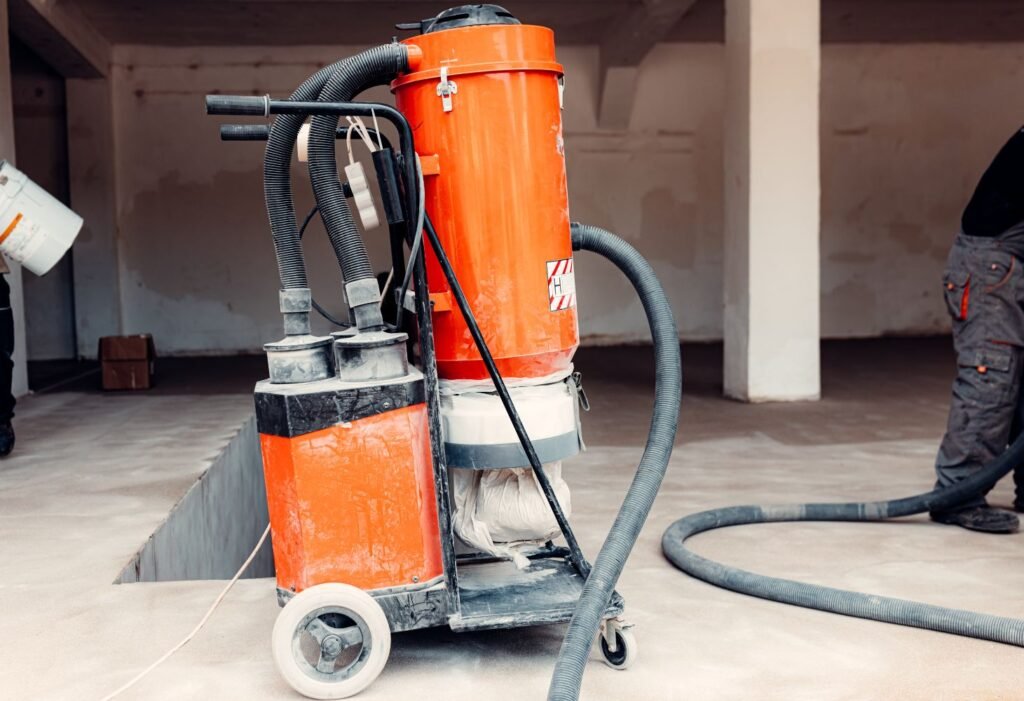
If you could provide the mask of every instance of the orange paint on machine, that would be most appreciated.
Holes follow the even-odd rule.
[[[499,368],[506,378],[535,378],[567,371],[579,342],[561,116],[562,66],[555,61],[554,33],[547,27],[513,24],[456,28],[415,36],[402,41],[416,54],[415,69],[392,82],[398,108],[412,125],[418,155],[431,166],[425,169],[426,207]],[[439,375],[448,379],[483,379],[489,376],[460,313],[449,305],[449,309],[434,308],[434,334]],[[427,275],[432,295],[449,295],[450,291],[435,256],[427,247]],[[552,279],[552,266],[566,271]]]
[[[268,499],[277,582],[280,590],[294,593],[325,582],[343,582],[368,590],[423,584],[442,575],[441,547],[425,404],[418,404],[291,437],[260,434]]]

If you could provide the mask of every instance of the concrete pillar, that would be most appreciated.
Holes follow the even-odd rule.
[[[70,79],[66,81],[70,202],[72,207],[84,220],[84,226],[74,245],[74,284],[78,353],[80,357],[96,358],[99,336],[121,334],[122,326],[118,255],[113,110],[110,78],[96,79]]]
[[[12,86],[10,64],[10,42],[7,0],[0,0],[0,158],[16,163],[13,117]],[[19,265],[9,261],[11,271],[7,278],[11,291],[11,301],[14,314],[15,331],[14,372],[12,386],[12,391],[15,396],[22,396],[28,392],[25,333],[24,300],[22,282],[22,272]]]
[[[820,0],[726,0],[726,63],[724,300],[725,394],[746,401],[801,400],[820,398],[819,307],[819,149]]]

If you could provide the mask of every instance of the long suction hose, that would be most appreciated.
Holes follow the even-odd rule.
[[[944,489],[890,501],[763,506],[733,506],[701,512],[676,521],[665,532],[662,543],[664,553],[675,566],[694,577],[717,586],[769,600],[851,616],[1016,645],[1024,647],[1024,620],[997,616],[838,589],[756,574],[709,560],[688,550],[685,544],[689,537],[718,528],[759,523],[795,521],[877,521],[948,509],[988,490],[1024,459],[1024,433],[1003,454],[970,477]],[[573,250],[589,250],[605,256],[625,273],[640,295],[654,339],[656,358],[656,403],[647,445],[634,481],[585,586],[562,647],[549,690],[549,701],[575,701],[579,696],[585,664],[611,593],[651,508],[668,463],[675,434],[681,390],[681,368],[676,328],[666,296],[647,262],[630,245],[607,231],[575,223],[572,228]]]
[[[1024,620],[1008,618],[937,606],[896,598],[884,597],[761,575],[715,562],[695,554],[686,548],[685,542],[694,535],[722,527],[762,523],[797,521],[877,521],[950,508],[986,491],[1024,459],[1024,438],[1023,434],[1001,455],[970,477],[944,489],[892,501],[727,507],[697,513],[676,521],[664,533],[662,543],[664,554],[675,566],[694,577],[719,587],[769,600],[845,615],[1015,645],[1024,647]]]
[[[624,273],[639,295],[652,333],[655,356],[656,384],[655,404],[646,446],[635,476],[613,525],[587,579],[561,648],[549,689],[548,701],[575,701],[579,696],[585,665],[613,590],[650,511],[666,471],[676,435],[682,387],[681,357],[674,316],[667,298],[649,263],[629,244],[613,234],[600,228],[574,223],[571,230],[573,250],[588,250],[604,256]]]

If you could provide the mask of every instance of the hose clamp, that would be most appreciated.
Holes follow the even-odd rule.
[[[307,312],[311,310],[311,303],[312,297],[310,288],[288,288],[279,290],[279,299],[280,311],[283,313],[292,313]]]
[[[370,304],[378,304],[380,301],[380,290],[377,281],[372,278],[361,279],[345,284],[345,291],[349,306],[353,308]]]

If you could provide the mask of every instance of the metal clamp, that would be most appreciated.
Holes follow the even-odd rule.
[[[583,388],[581,372],[572,372],[572,379],[579,404],[583,411],[588,412],[591,410],[589,400]]]
[[[443,112],[451,112],[453,108],[452,95],[457,94],[457,84],[448,78],[448,66],[443,66],[440,70],[440,81],[436,88],[436,94],[442,98]]]
[[[350,282],[345,285],[345,292],[348,303],[350,307],[356,307],[371,304],[377,304],[380,300],[380,289],[377,282],[373,277],[363,279]]]

